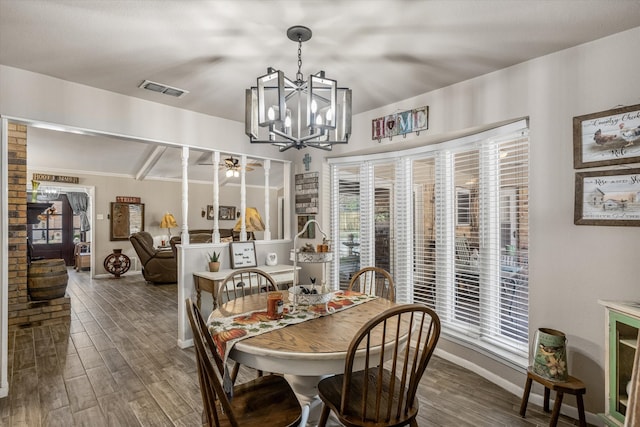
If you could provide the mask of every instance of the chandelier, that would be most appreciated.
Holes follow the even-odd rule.
[[[245,132],[249,137],[251,143],[270,143],[279,147],[281,152],[293,148],[313,147],[329,151],[335,143],[347,143],[351,132],[351,89],[337,87],[337,81],[326,78],[324,70],[310,76],[304,82],[302,71],[302,43],[309,40],[313,34],[309,28],[302,26],[293,26],[287,30],[287,35],[290,40],[298,42],[298,68],[295,81],[285,77],[283,72],[269,67],[266,74],[257,78],[257,85],[246,90],[245,123]]]

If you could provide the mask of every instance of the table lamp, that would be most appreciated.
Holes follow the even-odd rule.
[[[160,224],[160,228],[164,228],[168,229],[169,241],[171,238],[170,229],[178,226],[175,217],[170,213],[165,213],[161,220]]]
[[[247,233],[253,234],[254,231],[265,231],[265,225],[256,207],[248,207],[246,209],[244,218],[245,220],[245,228]],[[240,217],[232,230],[237,232],[241,231],[242,222],[243,218]]]

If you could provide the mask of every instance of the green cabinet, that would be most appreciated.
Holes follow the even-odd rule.
[[[640,329],[640,303],[627,302],[601,301],[599,302],[607,308],[607,328],[606,363],[606,384],[607,398],[605,412],[601,416],[608,426],[623,426],[628,404],[627,385],[631,379],[638,342],[638,333]]]

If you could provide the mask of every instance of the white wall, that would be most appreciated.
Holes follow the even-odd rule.
[[[202,148],[213,148],[222,151],[246,153],[269,158],[280,158],[278,151],[268,144],[250,144],[244,132],[244,124],[242,123],[185,110],[86,86],[11,67],[0,65],[0,114],[7,117],[26,119],[122,135]],[[239,100],[244,100],[244,94],[239,94]]]
[[[573,224],[574,186],[572,117],[610,109],[622,105],[640,104],[640,57],[630,54],[638,49],[640,27],[603,39],[520,64],[512,67],[355,116],[353,136],[348,145],[338,147],[326,157],[382,150],[399,150],[412,146],[428,144],[464,130],[521,117],[530,117],[530,245],[529,252],[530,274],[530,337],[540,327],[550,327],[564,331],[568,335],[570,373],[582,379],[587,384],[586,409],[592,413],[604,411],[604,396],[605,323],[604,308],[597,303],[598,299],[640,300],[640,290],[637,264],[640,247],[640,227],[577,226]],[[430,106],[429,130],[418,136],[397,137],[380,142],[371,140],[371,119],[424,105]],[[489,376],[506,380],[504,387],[518,391],[524,384],[524,375],[445,339],[439,345],[440,349],[473,364]],[[321,153],[313,152],[312,171],[321,170]],[[297,164],[304,153],[298,153]]]

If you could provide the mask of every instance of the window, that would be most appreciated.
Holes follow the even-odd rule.
[[[398,301],[420,302],[434,308],[441,318],[444,333],[452,339],[462,341],[522,365],[526,365],[528,330],[528,129],[523,121],[464,138],[401,152],[353,158],[329,159],[332,178],[333,223],[339,226],[333,237],[340,245],[340,255],[335,262],[340,270],[340,284],[344,286],[343,278],[350,241],[358,242],[360,266],[375,265],[390,271],[396,284]]]

